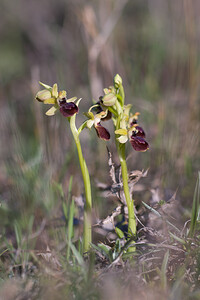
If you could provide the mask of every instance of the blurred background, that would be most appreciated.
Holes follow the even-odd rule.
[[[200,161],[199,146],[200,114],[199,96],[200,92],[200,1],[178,0],[108,0],[94,1],[46,0],[34,1],[18,0],[14,6],[12,1],[0,0],[0,178],[0,227],[7,236],[12,233],[14,222],[18,221],[25,230],[32,215],[38,223],[45,217],[59,217],[61,201],[66,198],[70,176],[73,176],[72,193],[77,196],[84,192],[75,147],[65,118],[58,114],[53,117],[44,116],[48,107],[34,100],[35,94],[40,88],[38,80],[50,85],[57,82],[60,89],[66,89],[69,97],[75,96],[83,98],[77,119],[79,124],[84,120],[83,112],[88,110],[93,101],[97,101],[103,92],[103,88],[112,85],[114,75],[118,73],[123,77],[127,103],[133,104],[133,112],[140,111],[139,123],[144,129],[151,148],[145,153],[136,153],[129,145],[127,149],[129,171],[149,169],[147,177],[141,180],[142,188],[134,194],[135,199],[148,201],[152,196],[152,191],[159,194],[159,200],[169,200],[175,191],[179,207],[183,207],[185,216],[190,209]],[[93,180],[94,202],[99,208],[100,214],[105,215],[111,210],[105,211],[107,200],[98,195],[96,181],[106,183],[110,180],[107,159],[106,144],[113,153],[114,160],[118,165],[113,137],[107,144],[96,137],[95,131],[89,132],[86,128],[81,137],[85,157]],[[110,121],[106,125],[112,132],[112,125]]]

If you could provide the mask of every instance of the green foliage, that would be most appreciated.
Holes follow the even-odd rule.
[[[96,60],[98,77],[94,77],[95,61],[88,59],[92,47],[108,26],[120,9],[114,6],[125,1],[82,1],[77,5],[69,1],[19,1],[14,6],[12,1],[2,0],[0,4],[1,14],[0,27],[0,157],[0,298],[25,299],[124,299],[133,297],[159,299],[191,300],[200,298],[199,279],[200,274],[199,241],[199,191],[200,173],[194,190],[194,179],[200,165],[199,146],[199,47],[198,36],[199,20],[196,14],[199,10],[199,2],[184,1],[184,5],[171,1],[129,1],[120,13],[116,27],[107,38]],[[137,209],[137,216],[145,227],[138,223],[140,229],[133,263],[132,254],[123,253],[124,266],[118,259],[124,250],[118,239],[115,246],[107,236],[96,237],[98,245],[93,245],[91,256],[82,258],[81,226],[72,225],[73,217],[77,212],[72,199],[83,191],[70,135],[63,120],[48,120],[32,100],[38,89],[37,83],[40,79],[53,84],[55,80],[83,97],[83,110],[87,110],[91,98],[90,90],[94,91],[92,78],[99,88],[98,95],[105,83],[112,81],[111,74],[115,72],[123,74],[128,102],[134,103],[134,110],[143,112],[141,119],[152,149],[142,157],[136,153],[126,162],[130,170],[151,168],[142,185],[135,186],[134,199]],[[107,167],[105,147],[99,144],[85,131],[81,139],[84,146],[84,154],[94,181],[107,183],[106,194],[110,183],[105,171]],[[177,190],[177,216],[171,218],[164,210],[169,190]],[[112,203],[98,191],[94,198],[99,200],[93,212],[95,216],[97,211],[104,216],[113,209]],[[154,207],[150,202],[150,190],[159,187],[164,193]],[[157,220],[153,223],[153,228],[147,228],[151,212],[161,223],[155,230]],[[61,266],[54,266],[52,257],[57,258]],[[124,234],[116,228],[117,233],[121,239]],[[51,248],[50,253],[45,251],[47,244]],[[99,98],[93,93],[95,103]],[[140,220],[141,210],[145,212]],[[100,237],[105,244],[99,244]],[[191,222],[183,225],[191,217]],[[51,254],[49,261],[44,260]],[[38,255],[40,251],[44,256]]]
[[[192,211],[191,216],[191,221],[189,233],[188,235],[191,237],[193,237],[198,224],[199,218],[199,214],[200,196],[200,172],[198,172],[198,175],[195,189],[193,199]]]
[[[92,244],[92,246],[95,250],[103,255],[111,263],[115,261],[119,256],[121,253],[122,248],[120,243],[120,239],[116,239],[114,246],[115,247],[111,247],[102,243],[97,245]]]

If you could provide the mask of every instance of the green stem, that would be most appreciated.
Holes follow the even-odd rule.
[[[86,252],[89,250],[91,242],[92,242],[92,231],[91,218],[92,202],[91,189],[90,178],[88,170],[82,151],[79,137],[79,133],[75,125],[75,115],[70,118],[70,125],[77,149],[79,160],[81,170],[85,189],[85,197],[86,201],[84,209],[84,219],[83,240],[83,251]]]
[[[127,205],[128,211],[128,232],[130,236],[136,235],[136,222],[134,208],[134,204],[130,194],[128,183],[128,173],[126,161],[125,152],[125,144],[120,144],[118,148],[119,152],[119,156],[121,167],[122,175],[123,187]]]
[[[83,251],[85,252],[89,250],[91,242],[92,242],[91,223],[91,217],[92,203],[91,190],[90,179],[88,169],[85,161],[83,157],[81,146],[79,138],[76,140],[75,141],[78,153],[79,161],[81,169],[83,179],[85,190],[85,197],[86,201],[84,211],[84,222],[83,241]]]

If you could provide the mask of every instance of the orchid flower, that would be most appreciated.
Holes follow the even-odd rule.
[[[70,117],[74,115],[76,113],[78,113],[78,106],[73,102],[78,98],[74,97],[69,99],[67,99],[67,94],[65,90],[59,91],[58,93],[58,87],[56,83],[52,87],[43,83],[39,82],[45,89],[42,90],[37,93],[35,98],[39,101],[44,103],[45,104],[53,104],[53,105],[46,113],[46,115],[50,116],[55,115],[55,112],[59,109],[62,115],[66,117]]]
[[[116,130],[115,129],[115,134],[120,135],[117,139],[120,143],[124,144],[125,143],[129,140],[134,150],[143,152],[150,148],[149,147],[149,146],[145,139],[145,133],[142,127],[141,127],[137,125],[137,121],[139,113],[135,113],[134,115],[130,115],[130,118],[129,115],[131,105],[126,105],[128,106],[124,106],[124,114],[120,123],[120,128]]]
[[[90,108],[87,113],[84,114],[90,119],[86,122],[86,126],[90,129],[91,129],[93,125],[95,129],[98,137],[106,141],[110,139],[110,134],[108,130],[104,127],[102,126],[100,122],[104,120],[107,116],[108,114],[108,110],[104,111],[103,110],[96,114],[92,114],[94,113],[91,111],[94,107],[96,107],[100,105],[96,104],[91,107]]]

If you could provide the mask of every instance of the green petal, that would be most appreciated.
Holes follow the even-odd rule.
[[[79,106],[79,104],[82,99],[83,98],[79,98],[76,103],[77,106]],[[76,98],[75,96],[74,98]]]
[[[56,83],[53,85],[52,92],[52,96],[56,98],[58,98],[58,87]]]
[[[64,90],[63,90],[59,92],[58,95],[60,99],[68,97],[67,96],[67,92]]]
[[[106,94],[110,93],[110,89],[106,88],[103,89],[103,90],[105,94]]]
[[[70,102],[74,102],[77,98],[78,97],[74,97],[67,99],[68,104]],[[79,100],[81,99],[79,99],[77,102],[79,101],[80,102]],[[76,104],[78,107],[77,103]],[[79,104],[79,103],[78,102],[78,104]]]

